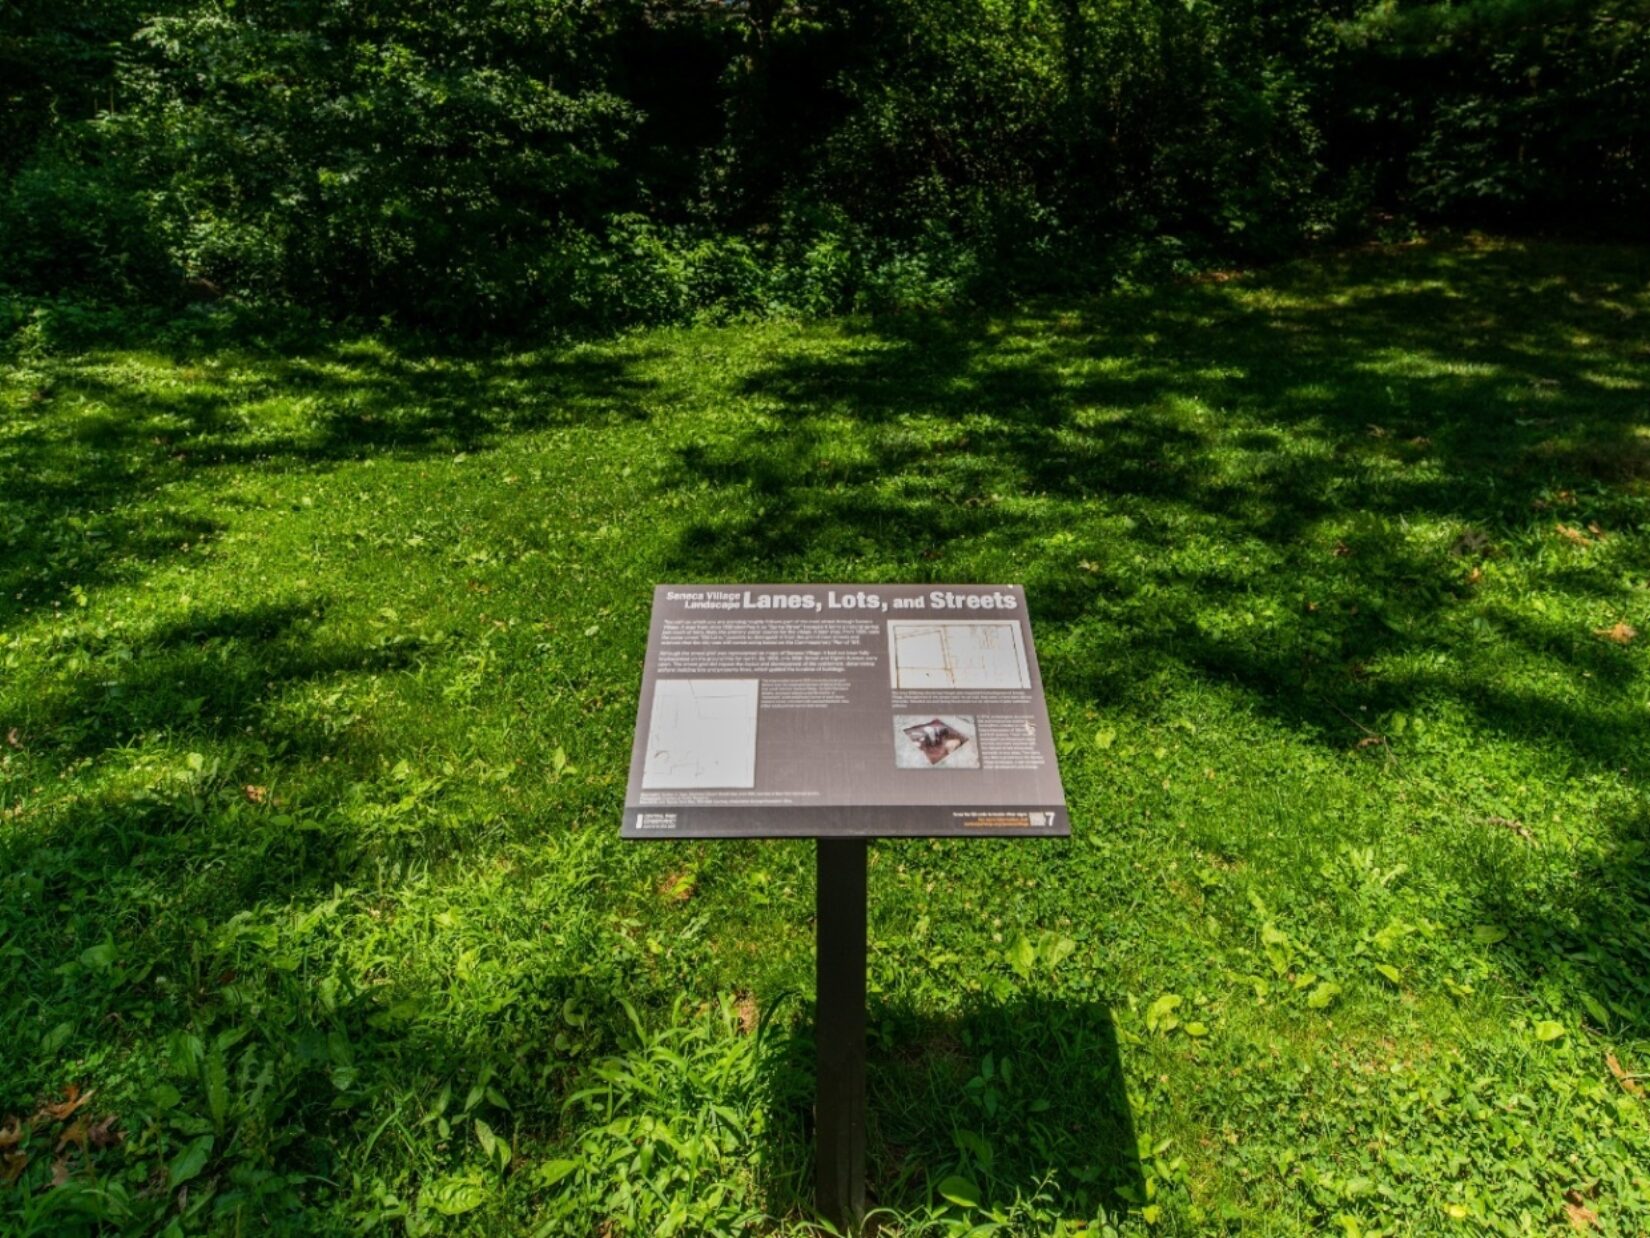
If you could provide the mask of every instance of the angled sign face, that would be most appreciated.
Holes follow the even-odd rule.
[[[963,836],[1065,836],[1070,831],[1024,593],[1018,585],[664,585],[655,592],[622,832],[628,838]]]

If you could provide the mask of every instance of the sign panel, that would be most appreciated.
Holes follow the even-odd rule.
[[[844,585],[664,585],[655,592],[622,833],[626,838],[967,836],[1065,836],[1070,830],[1023,590],[1018,586]]]

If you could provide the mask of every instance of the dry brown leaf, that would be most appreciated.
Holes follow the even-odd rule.
[[[1595,635],[1610,642],[1623,645],[1631,643],[1639,634],[1636,628],[1624,622],[1619,622],[1610,627],[1595,630]]]
[[[670,901],[685,902],[693,897],[696,887],[696,877],[691,873],[678,873],[670,873],[659,885],[658,890],[660,896]]]
[[[1592,544],[1590,538],[1582,531],[1560,522],[1555,524],[1555,530],[1564,538],[1571,543],[1578,546],[1587,546]]]
[[[1521,820],[1500,816],[1493,815],[1485,818],[1486,823],[1506,829],[1527,841],[1535,842],[1533,833]]]
[[[1190,282],[1198,284],[1214,283],[1221,284],[1242,279],[1246,276],[1247,272],[1241,269],[1211,269],[1199,273],[1191,278]]]
[[[61,1154],[66,1146],[78,1147],[84,1156],[89,1139],[89,1129],[87,1117],[82,1115],[64,1129],[57,1142],[55,1151]]]
[[[243,792],[248,802],[257,805],[263,804],[267,801],[268,791],[266,787],[249,784],[243,787]]]
[[[0,1185],[9,1186],[14,1184],[22,1174],[28,1163],[28,1155],[20,1151],[0,1152]]]
[[[748,992],[740,996],[735,1005],[735,1010],[741,1034],[750,1034],[755,1031],[758,1021],[758,1009],[755,997]]]
[[[1470,586],[1476,586],[1484,579],[1484,573],[1481,567],[1474,567],[1468,574],[1466,578],[1466,584]]]
[[[1631,1095],[1641,1098],[1645,1097],[1645,1090],[1635,1077],[1622,1067],[1617,1057],[1612,1051],[1606,1054],[1606,1064],[1611,1072],[1623,1089]]]
[[[78,1085],[71,1082],[65,1090],[65,1098],[63,1102],[43,1104],[38,1114],[52,1121],[65,1121],[94,1096],[97,1089],[92,1089],[82,1093]]]
[[[1457,555],[1480,554],[1486,553],[1490,547],[1490,540],[1488,536],[1480,531],[1472,529],[1466,529],[1459,534],[1452,547],[1452,553]]]
[[[64,1185],[68,1180],[70,1176],[69,1162],[67,1156],[61,1155],[54,1159],[52,1173],[51,1186],[55,1188]]]
[[[89,1128],[88,1134],[91,1147],[100,1149],[109,1147],[123,1142],[124,1136],[122,1132],[112,1129],[118,1121],[118,1116],[111,1114]]]
[[[1596,1212],[1587,1206],[1581,1193],[1575,1190],[1570,1190],[1565,1193],[1565,1211],[1570,1224],[1577,1230],[1587,1230],[1596,1225],[1598,1218]]]
[[[21,1141],[23,1132],[20,1119],[14,1116],[7,1119],[6,1123],[0,1127],[0,1150],[5,1150],[14,1147]]]
[[[1566,1201],[1565,1209],[1566,1215],[1572,1227],[1579,1231],[1587,1231],[1594,1227],[1598,1220],[1596,1212],[1584,1205]]]

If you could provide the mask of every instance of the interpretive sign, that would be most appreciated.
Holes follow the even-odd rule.
[[[627,838],[818,837],[973,835],[1065,836],[1069,825],[1023,590],[1017,586],[963,585],[664,585],[655,592],[623,826]]]
[[[865,1059],[868,839],[881,836],[1068,836],[1070,830],[1023,590],[1017,586],[665,585],[655,591],[622,831],[625,838],[810,837],[817,839],[816,1201],[821,1214],[840,1230],[855,1231],[865,1212]]]

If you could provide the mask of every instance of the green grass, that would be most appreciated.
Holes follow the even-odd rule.
[[[374,337],[287,348],[188,341],[56,347],[50,316],[19,333],[0,390],[0,1137],[0,1230],[641,1234],[805,1229],[809,1175],[812,851],[800,842],[621,844],[617,832],[652,584],[692,580],[1013,581],[1027,586],[1075,828],[1070,842],[889,842],[871,855],[871,1185],[884,1233],[1047,1232],[1646,1233],[1650,1214],[1650,252],[1474,240],[1341,256],[1245,277],[985,315],[711,327],[506,355],[430,355]],[[52,1116],[70,1087],[97,1091],[74,1115]]]

